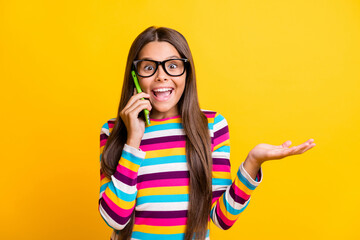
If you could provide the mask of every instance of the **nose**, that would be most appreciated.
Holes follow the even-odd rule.
[[[166,81],[168,80],[168,76],[166,72],[164,70],[162,65],[160,64],[158,67],[157,71],[156,75],[157,73],[155,80],[156,78],[156,81],[162,80],[160,81]]]

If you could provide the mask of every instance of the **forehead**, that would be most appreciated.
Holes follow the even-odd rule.
[[[139,57],[137,58],[141,59],[146,58],[156,60],[162,60],[175,56],[180,58],[180,55],[176,49],[173,45],[167,42],[152,42],[148,43],[143,47],[139,53]]]

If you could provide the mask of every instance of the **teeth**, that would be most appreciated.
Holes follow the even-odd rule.
[[[155,92],[163,92],[170,91],[173,89],[171,88],[159,88],[161,89],[152,90]]]

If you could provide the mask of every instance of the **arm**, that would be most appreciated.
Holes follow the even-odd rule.
[[[249,160],[245,160],[240,166],[236,176],[233,182],[231,181],[230,160],[230,143],[228,125],[226,119],[221,115],[217,113],[214,120],[213,130],[214,134],[213,139],[213,150],[212,154],[213,160],[213,198],[210,216],[215,225],[224,230],[229,229],[235,222],[242,211],[244,211],[249,203],[251,194],[262,181],[262,171],[260,167],[249,165]],[[256,173],[254,177],[250,176],[249,172]]]
[[[251,177],[251,178],[256,179],[257,175],[258,174],[261,167],[261,164],[260,164],[256,161],[250,156],[248,155],[246,159],[243,164],[243,166],[245,170]]]
[[[120,230],[124,228],[129,221],[132,213],[134,210],[137,191],[136,187],[138,170],[142,161],[145,157],[145,152],[125,144],[115,172],[111,177],[111,179],[107,178],[100,170],[100,196],[98,204],[100,213],[105,222],[113,229]],[[108,123],[105,123],[101,129],[100,138],[100,161],[106,143],[110,133],[110,129]]]

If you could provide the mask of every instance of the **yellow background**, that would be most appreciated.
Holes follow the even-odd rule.
[[[278,145],[290,139],[296,146],[310,138],[315,139],[316,146],[304,154],[268,162],[263,165],[264,180],[253,194],[250,204],[230,230],[223,231],[211,225],[211,239],[359,239],[360,192],[359,187],[359,136],[360,108],[359,104],[360,58],[360,1],[281,0],[263,1],[113,1],[2,1],[0,3],[0,55],[2,150],[1,179],[1,216],[0,239],[109,239],[111,230],[103,221],[97,209],[99,193],[99,140],[100,128],[108,119],[116,116],[127,54],[132,42],[139,33],[151,25],[171,27],[179,31],[187,38],[195,60],[201,108],[219,111],[228,121],[231,140],[231,159],[233,176],[249,151],[260,142]]]

